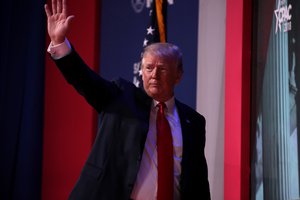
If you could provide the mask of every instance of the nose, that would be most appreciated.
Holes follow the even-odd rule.
[[[154,68],[151,75],[152,75],[152,78],[158,78],[159,76],[159,71],[157,67],[154,67]]]

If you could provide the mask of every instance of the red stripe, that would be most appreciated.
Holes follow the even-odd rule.
[[[250,86],[251,42],[251,1],[240,1],[228,0],[227,3],[226,14],[226,63],[225,86],[225,137],[224,172],[224,200],[248,200],[250,196],[249,190],[250,170]]]
[[[96,129],[97,114],[93,110],[86,102],[63,78],[51,59],[46,54],[45,79],[45,100],[43,154],[42,185],[42,200],[65,200],[68,196],[75,184],[78,178],[90,150]],[[88,3],[81,1],[76,1],[68,2],[69,13],[76,15],[72,22],[70,34],[68,37],[85,61],[97,71],[99,51],[98,48],[99,27],[98,20],[99,6],[97,0],[93,0]],[[47,5],[51,5],[50,0]],[[46,44],[48,47],[49,39]]]

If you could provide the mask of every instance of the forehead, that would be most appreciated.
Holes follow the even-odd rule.
[[[172,57],[168,56],[164,56],[156,55],[148,53],[144,54],[144,55],[142,60],[144,64],[152,64],[156,63],[169,64],[175,64],[175,60]]]

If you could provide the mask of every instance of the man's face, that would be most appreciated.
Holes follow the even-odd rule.
[[[182,75],[182,71],[178,70],[176,61],[169,58],[162,58],[148,53],[143,57],[142,64],[142,76],[144,88],[147,94],[154,99],[158,101],[163,102],[169,100],[174,94],[174,88],[177,83],[179,83]]]

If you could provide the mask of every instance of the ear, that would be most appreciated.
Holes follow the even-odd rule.
[[[179,70],[177,70],[176,79],[175,80],[175,84],[177,84],[181,81],[183,73],[183,71]]]

